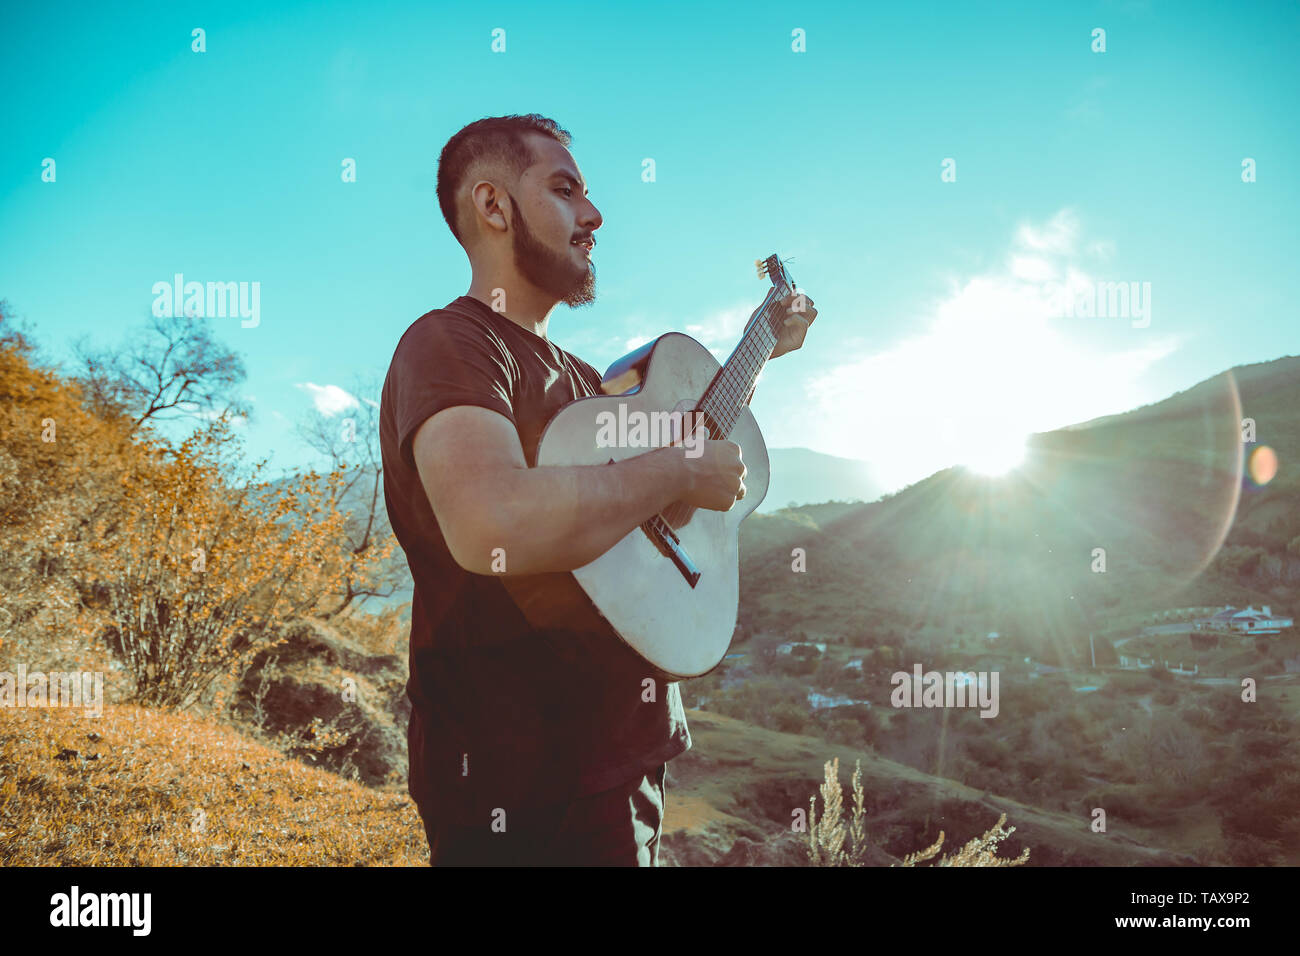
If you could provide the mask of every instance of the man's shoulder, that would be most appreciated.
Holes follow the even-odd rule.
[[[575,354],[566,350],[560,349],[566,355],[572,364],[577,367],[595,388],[599,389],[604,377],[601,372],[593,366]]]
[[[446,333],[475,335],[495,341],[496,335],[492,325],[474,309],[463,301],[466,297],[462,296],[443,307],[430,310],[412,322],[403,333],[398,342],[398,351],[410,340],[419,339],[426,336]]]

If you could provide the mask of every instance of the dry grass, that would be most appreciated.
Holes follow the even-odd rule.
[[[838,776],[839,757],[825,763],[825,781],[820,787],[824,810],[821,822],[816,818],[816,794],[810,800],[809,827],[809,858],[813,866],[865,866],[868,847],[865,818],[865,805],[860,760],[851,779],[855,799],[851,823],[846,827],[844,820],[842,791]],[[1013,832],[1016,828],[1003,828],[1007,818],[1004,812],[995,825],[983,834],[972,839],[955,853],[943,856],[933,865],[944,867],[1002,867],[1019,866],[1028,861],[1030,852],[1027,847],[1018,858],[997,857],[998,844]],[[934,860],[946,837],[942,831],[931,846],[906,855],[899,865],[909,867]],[[845,848],[846,839],[851,841],[850,848]]]
[[[180,866],[213,865],[274,866],[428,865],[428,848],[418,814],[407,793],[398,789],[373,790],[302,764],[210,720],[130,705],[105,705],[103,718],[85,718],[79,710],[51,708],[7,709],[0,727],[0,866]]]
[[[407,615],[410,607],[408,603],[372,613],[353,606],[328,621],[331,626],[345,631],[348,637],[370,654],[390,654],[405,658],[409,648],[410,624]]]

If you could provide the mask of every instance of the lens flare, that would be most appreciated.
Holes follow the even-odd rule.
[[[1247,470],[1250,477],[1256,486],[1263,486],[1267,484],[1276,476],[1278,469],[1278,459],[1275,451],[1270,446],[1260,446],[1250,453]]]

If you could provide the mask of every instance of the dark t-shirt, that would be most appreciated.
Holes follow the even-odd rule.
[[[535,467],[537,445],[545,425],[557,410],[575,398],[600,394],[601,376],[592,366],[498,314],[475,298],[463,296],[413,322],[396,347],[382,394],[380,424],[386,505],[392,527],[407,556],[414,582],[408,691],[413,707],[410,728],[410,792],[423,809],[450,823],[486,823],[496,808],[544,806],[605,790],[640,775],[691,747],[677,683],[644,685],[649,670],[615,636],[573,666],[556,649],[565,632],[531,628],[497,576],[466,572],[453,560],[413,463],[412,441],[423,422],[440,410],[457,405],[480,406],[501,413],[514,423],[529,467]]]

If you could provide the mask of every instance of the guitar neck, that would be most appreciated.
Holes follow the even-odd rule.
[[[753,391],[756,383],[779,337],[777,304],[793,291],[793,282],[774,255],[766,263],[774,284],[763,302],[752,314],[740,341],[710,384],[701,399],[698,408],[705,413],[711,437],[721,439],[729,435]]]

